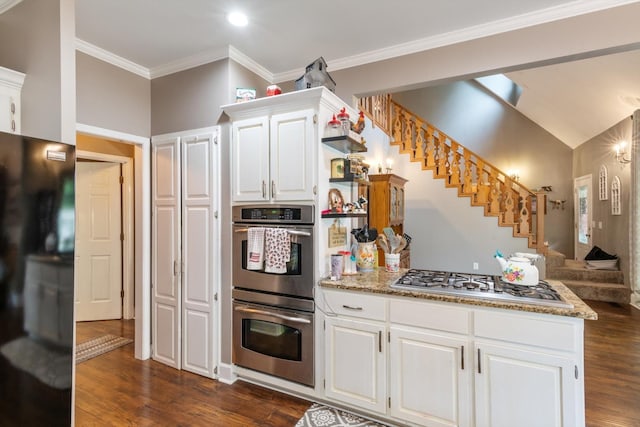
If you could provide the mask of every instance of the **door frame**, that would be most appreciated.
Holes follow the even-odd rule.
[[[580,256],[581,252],[579,248],[581,244],[578,241],[578,237],[579,233],[578,228],[579,205],[578,196],[578,185],[583,182],[588,183],[589,189],[589,204],[587,213],[589,224],[588,223],[589,235],[589,242],[592,246],[593,240],[593,178],[592,173],[574,178],[573,182],[574,198],[574,259],[579,259],[584,258],[584,256]],[[583,254],[587,254],[589,249]]]
[[[135,284],[134,288],[135,302],[135,358],[143,360],[149,359],[151,354],[151,287],[150,283],[151,257],[150,251],[151,245],[151,215],[150,211],[151,189],[150,138],[84,124],[76,123],[76,132],[89,135],[134,145],[135,151],[133,165],[136,185],[134,189],[134,250],[134,270]]]
[[[122,287],[124,291],[122,313],[123,319],[133,319],[135,314],[134,309],[134,303],[135,299],[134,274],[135,269],[134,260],[134,241],[133,237],[134,229],[134,214],[133,210],[134,202],[133,158],[107,154],[92,152],[81,150],[76,150],[76,157],[81,159],[117,163],[121,165],[124,183],[121,189],[122,199],[121,213],[122,217],[122,231],[124,235],[122,246]]]

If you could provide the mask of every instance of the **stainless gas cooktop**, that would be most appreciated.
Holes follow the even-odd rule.
[[[526,286],[510,284],[501,280],[499,276],[459,273],[428,270],[411,269],[391,286],[392,288],[423,292],[479,298],[510,302],[519,302],[529,304],[559,307],[564,308],[573,308],[573,305],[567,302],[545,281],[540,281],[536,286]]]

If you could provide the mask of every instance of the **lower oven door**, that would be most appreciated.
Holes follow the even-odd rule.
[[[303,312],[241,302],[233,302],[233,361],[237,365],[310,386],[314,386],[314,338],[313,313]]]

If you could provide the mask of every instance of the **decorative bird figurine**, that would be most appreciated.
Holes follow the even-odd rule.
[[[364,130],[365,124],[364,114],[363,111],[359,111],[359,116],[356,123],[351,125],[351,130],[352,130],[358,134],[359,134]]]

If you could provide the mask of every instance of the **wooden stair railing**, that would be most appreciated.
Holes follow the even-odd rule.
[[[389,94],[384,94],[359,99],[359,108],[371,119],[373,124],[390,136],[392,145],[397,145],[400,153],[408,154],[411,161],[420,163],[423,170],[431,170],[434,178],[444,179],[446,187],[457,188],[459,197],[469,197],[473,206],[484,206],[484,215],[498,217],[498,225],[512,227],[514,237],[528,238],[528,247],[535,248],[538,253],[546,254],[547,248],[544,242],[544,209],[546,202],[544,192],[533,192],[509,176],[426,121],[394,101]]]

